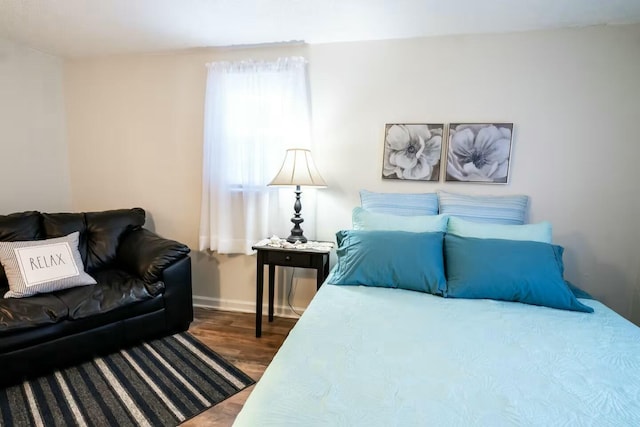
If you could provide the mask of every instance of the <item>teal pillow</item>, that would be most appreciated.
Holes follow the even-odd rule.
[[[446,297],[512,301],[567,310],[586,312],[593,312],[592,308],[583,304],[576,299],[562,277],[562,261],[563,247],[539,242],[496,239],[479,239],[446,234],[444,246],[447,286]]]
[[[338,285],[358,285],[393,288],[399,288],[442,295],[446,288],[443,258],[443,232],[417,233],[395,231],[378,231],[344,230],[336,234],[338,245],[336,252],[338,261],[326,282]]]
[[[442,215],[404,216],[371,212],[360,207],[355,207],[352,212],[352,221],[353,229],[358,230],[382,230],[395,231],[418,232],[445,232],[447,229],[447,224],[448,216]]]
[[[516,225],[481,223],[464,220],[460,218],[452,216],[448,220],[447,232],[453,234],[464,237],[486,238],[516,240],[534,241],[548,243],[552,243],[552,228],[549,222],[543,222],[534,224]]]
[[[565,281],[568,286],[576,298],[595,300],[595,299],[592,295],[578,287],[574,285],[570,282],[569,281]]]

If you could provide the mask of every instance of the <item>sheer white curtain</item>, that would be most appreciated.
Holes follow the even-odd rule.
[[[288,215],[294,205],[293,193],[266,186],[277,172],[284,158],[286,148],[310,148],[310,116],[306,59],[299,57],[281,58],[274,62],[251,61],[233,62],[216,62],[207,64],[208,72],[205,103],[202,194],[200,233],[200,250],[208,249],[222,253],[251,253],[251,245],[273,234],[286,237],[291,226]]]

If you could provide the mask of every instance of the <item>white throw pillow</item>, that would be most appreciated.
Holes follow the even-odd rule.
[[[79,232],[75,232],[63,237],[36,241],[0,242],[0,261],[5,271],[8,281],[10,290],[3,296],[7,298],[21,298],[40,293],[45,293],[80,286],[96,284],[95,280],[84,271],[84,266],[78,248]]]

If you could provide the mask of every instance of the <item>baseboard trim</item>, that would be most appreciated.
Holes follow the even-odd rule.
[[[256,313],[255,302],[240,300],[225,299],[193,295],[193,307],[211,308],[228,311],[251,313]],[[306,309],[294,306],[295,312],[287,305],[274,304],[274,315],[279,317],[296,318],[300,317],[297,313],[302,314]],[[268,312],[268,307],[267,303],[263,303],[263,313],[265,316]]]

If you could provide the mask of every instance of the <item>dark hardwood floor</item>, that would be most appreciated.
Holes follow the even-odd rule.
[[[191,325],[189,332],[212,349],[256,380],[260,378],[289,332],[296,323],[296,319],[276,317],[271,324],[263,317],[261,338],[255,338],[255,314],[222,311],[210,309],[196,308],[194,321]],[[181,425],[187,427],[204,426],[231,426],[254,386],[252,386],[186,422]]]

